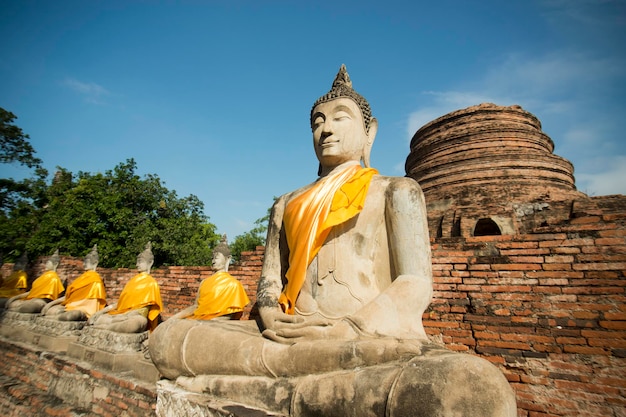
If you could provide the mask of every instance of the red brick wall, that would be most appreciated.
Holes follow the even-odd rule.
[[[72,360],[56,355],[0,340],[0,350],[4,359],[0,362],[0,414],[4,416],[54,416],[87,415],[95,417],[142,417],[153,415],[156,405],[156,386],[120,378],[108,373],[104,373],[83,364],[77,364]]]
[[[439,239],[433,245],[434,299],[423,320],[429,334],[442,340],[450,349],[481,355],[499,366],[516,391],[520,417],[583,416],[626,416],[626,213],[577,217],[564,225],[540,229],[536,234]]]

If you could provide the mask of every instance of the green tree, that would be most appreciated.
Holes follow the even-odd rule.
[[[234,260],[239,262],[242,252],[254,250],[257,246],[264,246],[266,242],[266,238],[269,220],[271,212],[271,206],[267,210],[266,215],[254,221],[255,226],[249,231],[235,237],[233,241],[229,246]],[[273,197],[275,202],[277,197]]]
[[[78,256],[85,254],[94,244],[98,244],[101,265],[107,267],[134,267],[137,255],[144,247],[147,241],[151,241],[156,265],[168,264],[177,265],[196,265],[209,264],[211,257],[211,250],[220,238],[215,233],[215,229],[203,212],[203,203],[193,195],[182,199],[164,186],[158,176],[151,174],[141,178],[136,173],[136,163],[132,158],[103,173],[78,172],[75,180],[67,170],[59,169],[46,194],[47,203],[39,217],[38,226],[26,244],[29,254],[46,254],[58,247],[62,253]]]
[[[0,107],[0,163],[8,163],[17,162],[30,168],[36,168],[40,166],[42,162],[40,159],[34,156],[35,151],[29,141],[29,136],[23,132],[21,128],[12,123],[18,118],[12,113]]]
[[[41,165],[42,161],[35,156],[35,151],[29,141],[29,136],[13,123],[17,117],[12,113],[0,107],[0,163],[5,164],[15,163],[26,166],[35,170],[32,178],[17,180],[10,178],[0,178],[0,256],[5,260],[14,260],[24,249],[30,231],[35,227],[37,220],[36,211],[45,204],[45,192],[47,172]]]

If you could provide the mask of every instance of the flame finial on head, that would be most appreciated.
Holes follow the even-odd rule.
[[[138,255],[138,258],[147,261],[151,266],[154,261],[154,256],[151,249],[152,248],[151,241],[148,241],[146,245],[144,250]]]

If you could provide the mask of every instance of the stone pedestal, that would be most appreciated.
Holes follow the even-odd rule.
[[[83,330],[79,338],[69,345],[67,352],[69,356],[95,364],[109,370],[149,382],[156,382],[160,376],[154,364],[144,356],[144,346],[149,336],[149,332],[135,333],[128,334],[124,333],[119,333],[87,326]]]
[[[157,400],[156,415],[159,417],[178,417],[184,414],[199,417],[287,417],[283,414],[276,414],[235,403],[224,402],[206,395],[192,392],[183,389],[172,382],[167,380],[162,380],[157,383]]]
[[[23,342],[29,343],[48,351],[59,353],[65,353],[70,343],[78,339],[80,333],[85,324],[83,321],[69,322],[54,320],[38,314],[21,313],[12,311],[5,311],[2,319],[2,323],[0,327],[0,334],[10,339]]]

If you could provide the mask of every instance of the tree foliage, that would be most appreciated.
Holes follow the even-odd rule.
[[[79,172],[76,179],[66,170],[60,169],[48,190],[48,201],[36,229],[28,241],[26,247],[29,253],[48,254],[58,247],[62,253],[77,255],[85,254],[91,246],[97,243],[102,266],[113,267],[134,267],[137,254],[144,248],[146,242],[151,241],[156,265],[168,264],[179,265],[200,265],[210,263],[211,249],[218,242],[219,237],[203,212],[203,203],[195,196],[191,195],[185,198],[178,198],[175,191],[168,190],[156,175],[147,175],[142,179],[135,173],[136,163],[132,158],[103,174]]]
[[[35,151],[29,141],[29,136],[23,132],[21,128],[12,123],[18,118],[12,113],[0,107],[0,163],[8,163],[17,162],[30,168],[36,168],[40,166],[42,162],[40,159],[34,156]]]
[[[266,237],[271,211],[271,206],[267,211],[266,215],[254,221],[255,226],[249,231],[237,236],[229,246],[234,260],[239,262],[241,255],[241,253],[247,251],[253,251],[258,246],[264,246],[266,242]],[[277,200],[275,196],[273,200]]]

